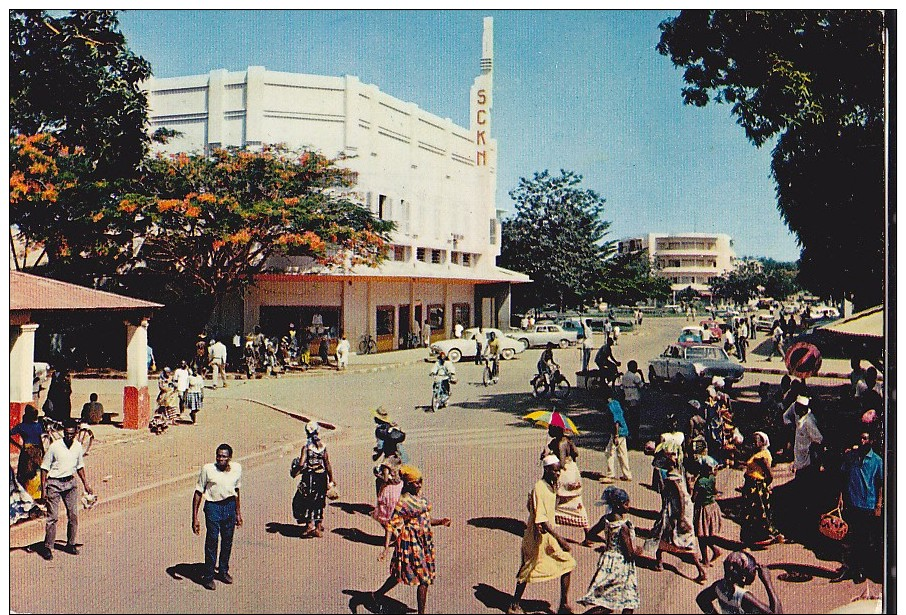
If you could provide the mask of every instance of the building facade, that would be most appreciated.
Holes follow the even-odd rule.
[[[358,175],[351,197],[382,219],[395,221],[388,262],[378,268],[324,269],[307,259],[275,258],[254,285],[226,314],[223,327],[231,332],[258,324],[275,332],[292,322],[303,327],[323,326],[334,338],[342,329],[354,343],[363,333],[377,336],[379,350],[397,348],[410,331],[429,325],[434,339],[449,335],[455,322],[488,326],[509,323],[510,284],[528,281],[527,277],[495,266],[500,250],[500,225],[495,204],[497,155],[496,142],[491,136],[493,71],[493,22],[485,17],[480,72],[470,91],[470,126],[466,128],[393,97],[353,76],[336,77],[276,72],[253,66],[239,73],[216,69],[209,74],[147,81],[152,131],[165,126],[182,134],[157,148],[165,153],[200,151],[231,146],[254,148],[281,143],[292,149],[311,149],[335,159]]]
[[[671,234],[648,233],[640,236],[624,239],[618,242],[618,253],[624,254],[645,251],[650,258],[655,275],[665,278],[671,283],[671,289],[678,292],[691,286],[697,292],[709,293],[712,279],[734,269],[735,256],[730,236],[725,234],[687,233]]]

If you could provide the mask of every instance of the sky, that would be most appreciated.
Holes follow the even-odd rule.
[[[119,18],[131,49],[149,61],[157,78],[201,74],[217,69],[240,71],[257,64],[271,70],[334,76],[353,75],[387,93],[468,128],[469,90],[479,70],[483,16],[494,17],[494,81],[493,136],[498,142],[497,208],[510,215],[515,211],[508,192],[536,172],[568,170],[583,175],[582,187],[593,190],[606,200],[603,219],[611,222],[609,240],[650,232],[701,232],[730,234],[737,256],[767,257],[782,261],[798,260],[799,248],[777,210],[774,184],[770,177],[771,143],[758,149],[748,141],[726,105],[684,106],[681,99],[682,71],[655,50],[660,34],[658,24],[678,13],[664,10],[551,11],[377,11],[373,10],[303,11],[125,10]]]

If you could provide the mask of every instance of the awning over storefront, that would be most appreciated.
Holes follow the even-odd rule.
[[[857,313],[851,316],[820,328],[823,331],[828,333],[861,337],[882,338],[884,334],[884,311],[883,304]]]
[[[303,280],[315,277],[323,279],[361,279],[366,278],[392,280],[416,279],[465,284],[480,284],[506,282],[513,283],[525,283],[533,281],[527,275],[500,267],[469,267],[452,264],[441,265],[419,261],[413,262],[388,261],[375,268],[364,266],[358,266],[350,268],[334,268],[316,265],[304,268],[298,267],[288,267],[283,271],[260,274],[261,279]]]

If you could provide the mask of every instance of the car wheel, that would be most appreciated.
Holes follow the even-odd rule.
[[[685,379],[681,374],[677,373],[671,380],[671,384],[677,389],[682,389],[685,385]]]
[[[524,346],[526,350],[530,348],[531,347],[528,339],[524,338],[519,339],[519,340]]]
[[[503,349],[501,352],[501,356],[503,360],[510,360],[514,358],[515,354],[515,350],[514,350],[510,348],[506,348],[508,349]]]
[[[451,362],[456,363],[460,361],[461,357],[461,353],[458,349],[454,348],[449,351],[448,356]]]
[[[565,349],[569,347],[570,343],[569,340],[565,339],[561,339],[559,342],[559,346],[561,349]]]

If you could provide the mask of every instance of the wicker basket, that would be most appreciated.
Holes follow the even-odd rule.
[[[844,539],[848,532],[848,525],[841,515],[841,509],[839,507],[822,515],[819,522],[819,530],[821,534],[833,540],[839,541]]]

